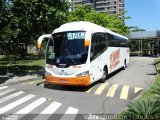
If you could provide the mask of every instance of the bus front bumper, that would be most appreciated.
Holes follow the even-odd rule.
[[[49,75],[46,75],[45,78],[47,83],[55,84],[59,85],[63,85],[78,86],[86,86],[90,85],[90,75],[81,77],[77,76],[78,77],[63,78],[65,77],[57,77]]]

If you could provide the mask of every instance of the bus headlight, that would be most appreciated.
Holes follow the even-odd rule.
[[[88,76],[89,75],[89,71],[88,70],[86,71],[81,73],[76,75],[76,76],[81,77]]]

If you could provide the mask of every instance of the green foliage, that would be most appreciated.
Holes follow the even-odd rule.
[[[60,26],[62,24],[67,22],[76,21],[89,21],[97,24],[122,34],[126,35],[129,31],[128,27],[124,24],[123,20],[118,18],[118,16],[114,15],[107,15],[109,14],[95,12],[94,10],[89,7],[85,6],[78,7],[74,11],[69,13],[68,9],[69,7],[69,3],[65,1],[59,0],[53,0],[55,1],[47,0],[29,0],[31,1],[25,0],[1,0],[0,3],[0,32],[1,36],[0,37],[0,52],[6,55],[8,59],[8,62],[13,62],[14,60],[12,56],[19,54],[20,54],[22,58],[26,56],[27,50],[27,46],[31,44],[36,44],[36,40],[41,34],[50,33],[56,28]],[[97,0],[93,0],[92,3],[94,4]]]
[[[157,99],[160,100],[160,83],[158,82],[156,82],[151,88],[151,93],[156,95],[154,96],[156,100]]]
[[[77,21],[85,21],[86,15],[88,12],[91,12],[91,8],[87,6],[83,5],[85,6],[77,6],[75,10],[69,13],[68,18],[68,22]]]
[[[0,40],[0,48],[9,59],[10,57],[8,56],[19,54],[23,57],[25,56],[27,50],[27,46],[30,44],[36,43],[37,38],[41,35],[45,33],[51,33],[54,29],[67,21],[67,17],[69,5],[68,2],[66,2],[59,0],[53,0],[55,1],[47,0],[29,0],[31,1],[25,0],[11,0],[7,1],[5,0],[1,0],[0,5],[0,16],[2,16],[0,19],[0,26],[2,26],[0,29],[0,35],[1,33]],[[9,61],[13,58],[11,56],[11,58]]]
[[[146,100],[142,100],[136,101],[135,102],[128,105],[128,108],[124,113],[126,117],[127,115],[126,120],[128,119],[133,120],[140,120],[138,119],[144,120],[153,119],[157,120],[160,119],[160,107],[158,102],[156,101],[154,101],[150,99]]]
[[[123,21],[125,20],[123,20],[118,18],[118,15],[109,15],[105,13],[100,13],[93,10],[90,7],[86,6],[77,6],[77,7],[74,11],[69,13],[68,21],[70,22],[73,21],[87,21],[92,22],[99,25],[109,29],[115,32],[125,35],[129,33],[129,28],[126,26],[125,25]]]
[[[158,59],[156,59],[155,62],[156,67],[159,72],[160,68],[160,58]],[[160,72],[158,73],[159,75],[160,73]]]

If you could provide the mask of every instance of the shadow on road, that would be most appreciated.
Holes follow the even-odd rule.
[[[145,75],[151,75],[156,76],[158,74],[156,73],[148,73]]]
[[[0,76],[0,84],[2,84],[6,82],[9,78],[9,77]]]

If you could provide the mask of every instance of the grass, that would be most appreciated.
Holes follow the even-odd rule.
[[[9,74],[16,75],[32,74],[36,74],[37,72],[37,74],[41,71],[43,70],[45,63],[45,59],[43,58],[39,58],[38,55],[28,55],[24,58],[26,59],[21,59],[18,57],[15,58],[16,62],[13,64],[8,64],[7,60],[4,55],[0,55],[0,75],[5,75],[9,73]]]

